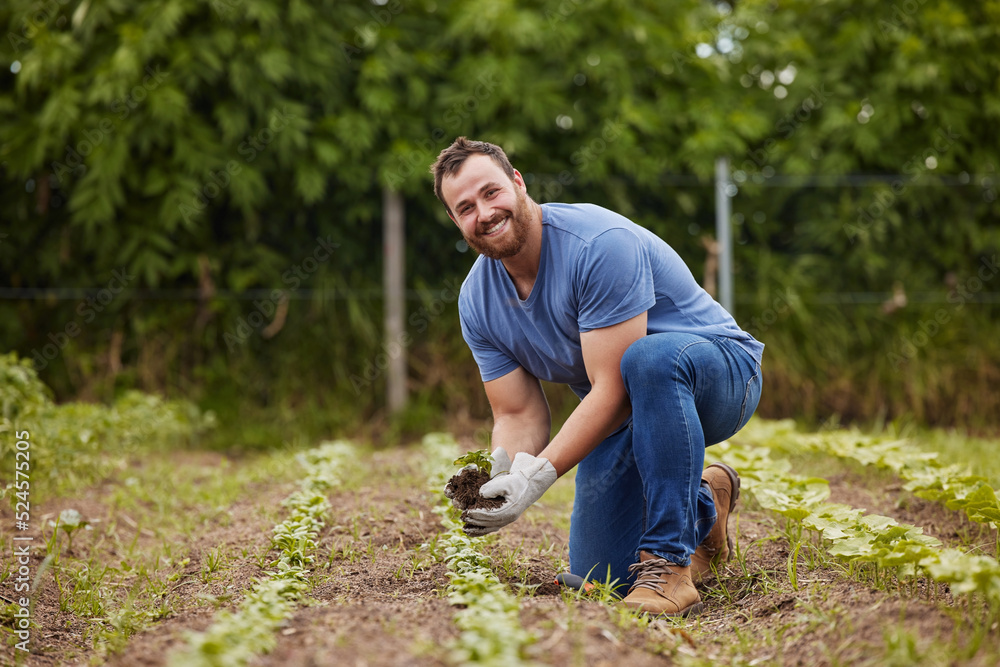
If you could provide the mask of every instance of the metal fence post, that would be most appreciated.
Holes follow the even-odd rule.
[[[718,244],[718,268],[719,300],[721,304],[730,314],[734,314],[733,307],[732,248],[731,221],[731,198],[729,190],[731,184],[728,158],[721,157],[716,160],[715,177],[716,203],[716,232]]]

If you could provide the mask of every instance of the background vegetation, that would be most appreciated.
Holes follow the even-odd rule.
[[[767,345],[762,413],[811,421],[909,419],[922,423],[996,429],[1000,359],[997,323],[997,175],[1000,117],[1000,1],[910,0],[890,5],[872,0],[703,2],[450,1],[104,0],[11,0],[0,7],[0,204],[0,264],[10,281],[0,305],[2,346],[31,359],[58,398],[111,399],[135,388],[191,398],[237,427],[242,445],[266,445],[289,427],[312,436],[350,429],[375,435],[488,416],[474,364],[459,335],[453,298],[473,258],[433,197],[427,165],[457,134],[503,144],[538,201],[592,201],[614,208],[660,234],[703,276],[703,237],[713,229],[712,169],[717,156],[729,157],[733,167],[737,319]],[[411,405],[402,416],[385,419],[379,357],[393,347],[381,335],[381,201],[385,188],[403,193],[407,213]],[[571,399],[555,391],[554,408],[564,413]]]

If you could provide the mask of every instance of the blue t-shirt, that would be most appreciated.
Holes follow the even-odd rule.
[[[740,329],[730,314],[698,285],[686,264],[668,244],[646,229],[609,210],[590,204],[552,204],[543,204],[543,234],[539,271],[527,300],[521,300],[501,261],[479,256],[459,291],[459,312],[463,335],[480,369],[483,382],[502,377],[520,366],[539,380],[568,384],[581,399],[591,389],[583,359],[579,333],[620,323],[647,311],[647,333],[682,332],[735,339],[759,364],[764,345]]]

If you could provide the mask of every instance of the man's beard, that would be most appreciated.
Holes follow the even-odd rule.
[[[508,228],[499,239],[481,238],[479,234],[507,216],[508,212],[501,212],[488,222],[480,224],[472,237],[463,235],[468,245],[481,254],[493,259],[500,260],[517,254],[523,247],[527,239],[529,224],[529,210],[527,197],[524,193],[518,192],[515,209],[510,214],[510,218],[507,224]]]

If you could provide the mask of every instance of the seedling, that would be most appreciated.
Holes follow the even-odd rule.
[[[467,508],[496,509],[504,504],[506,498],[486,498],[481,495],[480,488],[491,479],[492,467],[493,463],[486,449],[469,453],[454,460],[453,465],[463,467],[458,473],[450,478],[448,485],[453,494],[453,499],[460,507]]]
[[[519,580],[523,583],[526,583],[530,575],[529,571],[521,566],[522,556],[521,552],[523,545],[523,539],[521,544],[499,555],[494,560],[503,572],[507,581]]]
[[[990,606],[1000,606],[1000,563],[991,557],[966,554],[956,549],[942,549],[939,540],[923,534],[922,528],[899,523],[890,517],[864,514],[859,510],[843,505],[825,503],[825,480],[790,474],[788,460],[772,461],[766,448],[736,448],[726,445],[724,452],[743,471],[745,487],[760,506],[794,520],[799,531],[803,527],[818,533],[827,553],[848,564],[852,574],[861,574],[870,566],[873,584],[884,589],[894,581],[898,587],[905,581],[923,577],[949,585],[953,593],[979,593]],[[789,578],[797,585],[797,574],[790,559]],[[793,544],[793,558],[797,555]]]
[[[209,583],[214,579],[213,575],[219,571],[223,566],[226,560],[226,556],[222,547],[209,551],[205,558],[201,572],[201,579],[203,583]]]
[[[89,522],[85,521],[77,510],[73,509],[68,509],[61,512],[56,522],[49,522],[49,525],[56,529],[61,528],[66,533],[68,540],[68,545],[67,552],[72,553],[72,544],[73,534],[77,531],[84,528],[91,530]]]
[[[488,476],[492,474],[492,466],[493,462],[487,449],[482,449],[476,451],[470,452],[454,460],[454,466],[464,467],[471,464],[476,465],[479,470],[485,472]]]

